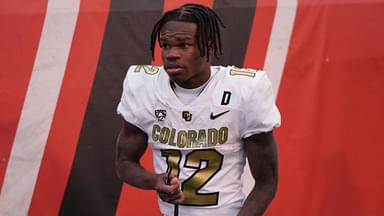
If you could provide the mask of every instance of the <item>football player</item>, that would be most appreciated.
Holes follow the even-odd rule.
[[[119,134],[117,145],[116,167],[118,175],[124,182],[140,188],[157,190],[160,209],[163,215],[212,215],[219,216],[248,215],[261,215],[275,196],[277,184],[277,147],[272,130],[280,125],[280,114],[274,102],[272,86],[265,72],[251,69],[243,69],[230,66],[211,66],[211,56],[220,57],[221,51],[220,28],[225,26],[215,12],[207,7],[195,4],[187,4],[176,9],[166,12],[155,25],[151,37],[151,47],[153,59],[156,41],[160,43],[163,66],[135,65],[130,67],[124,81],[123,92],[117,111],[122,116],[123,126]],[[242,191],[242,176],[247,157],[250,168],[256,183],[246,198]],[[140,165],[140,159],[149,144],[152,147],[155,173],[150,172]]]

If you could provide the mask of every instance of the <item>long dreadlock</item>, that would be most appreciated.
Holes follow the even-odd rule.
[[[207,56],[209,60],[211,48],[213,50],[213,54],[217,59],[222,53],[222,45],[220,31],[220,27],[226,28],[225,26],[217,14],[211,9],[202,5],[196,4],[185,4],[178,8],[166,12],[154,26],[151,35],[151,43],[150,50],[152,54],[152,59],[154,60],[155,47],[156,41],[160,41],[160,32],[165,23],[169,21],[180,21],[196,23],[197,26],[196,39],[198,45],[198,49],[201,57]]]

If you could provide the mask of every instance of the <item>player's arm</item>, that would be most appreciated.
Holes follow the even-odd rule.
[[[175,203],[181,202],[183,198],[183,195],[179,188],[179,181],[175,178],[171,178],[170,185],[166,185],[164,179],[164,174],[153,174],[140,165],[140,159],[143,155],[148,145],[147,143],[148,137],[144,132],[135,126],[123,120],[123,125],[117,139],[116,158],[115,162],[117,175],[122,181],[139,188],[156,190],[161,198],[165,201]]]
[[[244,145],[250,168],[252,175],[255,180],[255,184],[247,198],[238,216],[257,216],[262,215],[274,197],[276,192],[278,179],[278,168],[277,145],[274,138],[273,132],[265,132],[267,133],[256,134],[244,139]]]

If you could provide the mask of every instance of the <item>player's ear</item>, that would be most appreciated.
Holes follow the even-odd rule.
[[[208,41],[207,47],[207,51],[206,49],[207,53],[206,54],[207,62],[210,62],[211,58],[212,59],[214,51],[214,49],[212,41],[210,41],[212,40]]]
[[[209,40],[207,45],[208,45],[207,49],[208,48],[210,54],[212,54],[214,49],[213,47],[213,43],[210,39],[210,42]]]

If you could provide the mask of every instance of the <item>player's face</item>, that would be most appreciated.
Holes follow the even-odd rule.
[[[197,27],[195,23],[176,21],[169,21],[161,28],[160,39],[160,45],[162,49],[162,58],[165,70],[171,79],[179,85],[185,88],[195,88],[206,82],[210,76],[210,62],[207,62],[207,56],[201,57],[196,40],[196,33]]]

